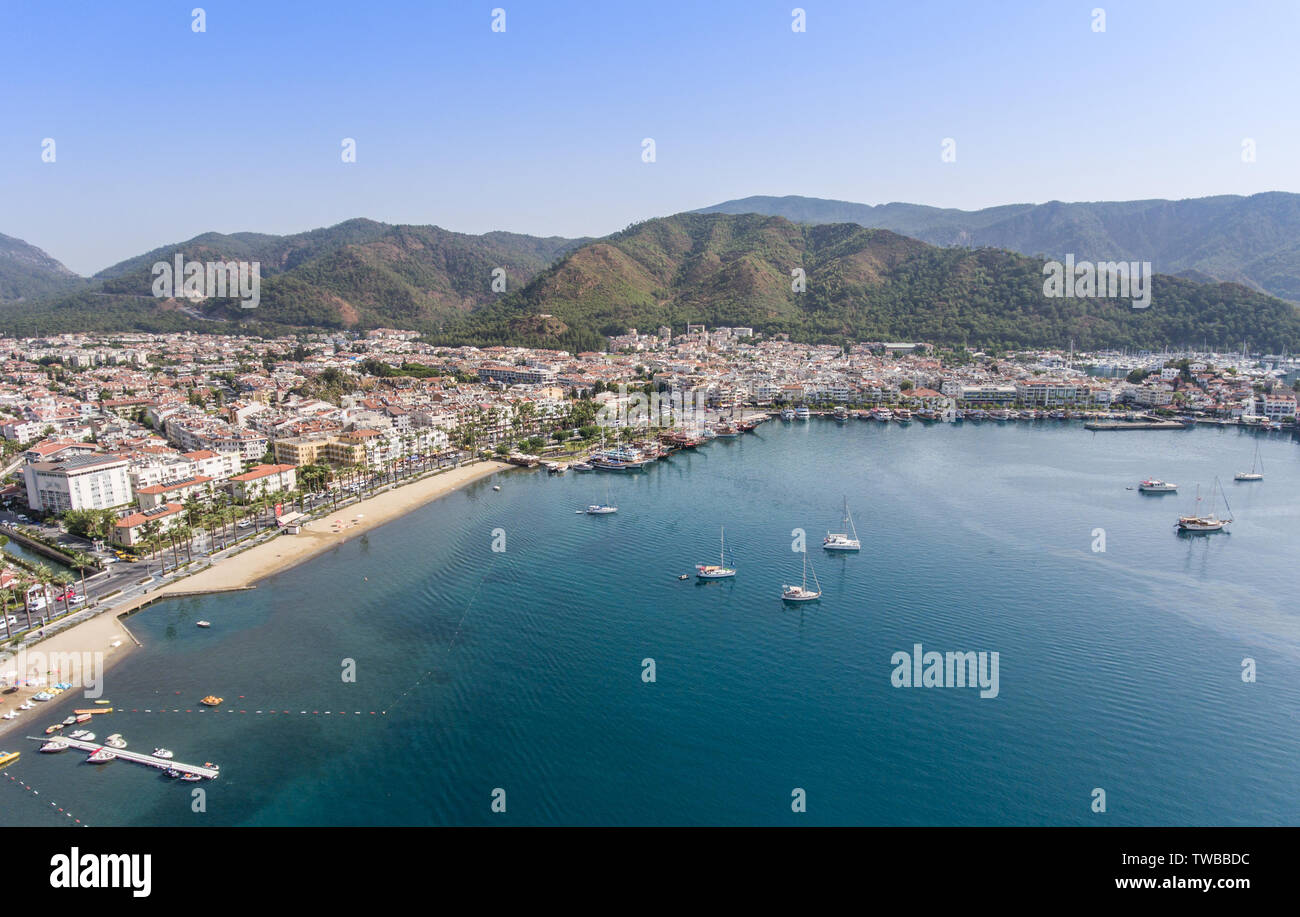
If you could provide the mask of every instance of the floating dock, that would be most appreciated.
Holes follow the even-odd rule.
[[[1084,423],[1085,430],[1180,430],[1188,428],[1183,423],[1172,421],[1093,421]]]
[[[66,743],[68,747],[89,752],[94,752],[102,749],[111,752],[119,759],[164,770],[172,768],[183,774],[190,773],[209,779],[215,779],[219,774],[219,770],[210,767],[181,763],[147,754],[114,748],[97,743],[63,736],[51,737],[35,737],[30,736],[26,738],[44,743],[51,741]]]

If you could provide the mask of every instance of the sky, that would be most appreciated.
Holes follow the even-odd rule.
[[[83,275],[206,231],[296,233],[358,217],[478,233],[497,229],[541,235],[596,236],[635,222],[755,194],[797,194],[874,204],[901,201],[967,209],[1017,202],[1142,199],[1300,190],[1300,118],[1296,118],[1298,0],[1084,0],[861,0],[549,2],[344,2],[119,0],[110,4],[0,2],[0,233],[25,239]],[[343,162],[343,139],[355,140],[355,162]],[[806,31],[793,30],[795,4],[804,10]],[[504,31],[493,31],[494,9],[504,9]],[[205,31],[194,31],[194,11],[201,2]],[[643,161],[646,138],[654,140],[654,162]]]

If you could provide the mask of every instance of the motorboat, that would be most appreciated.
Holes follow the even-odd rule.
[[[224,699],[213,695],[208,695],[201,699],[200,703],[206,706],[211,706],[213,707],[218,706],[223,703]]]
[[[87,763],[98,764],[108,763],[116,759],[116,754],[106,748],[100,748],[95,751],[86,759]]]
[[[205,620],[201,620],[196,622],[196,626],[200,628],[211,628],[211,623]]]
[[[127,747],[127,741],[119,734],[114,734],[109,736],[104,740],[104,744],[111,748],[119,749]]]
[[[158,747],[153,750],[153,756],[159,758],[168,760],[174,758],[174,753],[169,749]]]
[[[1153,478],[1141,481],[1138,486],[1138,491],[1146,493],[1169,493],[1176,492],[1177,488],[1176,484]]]

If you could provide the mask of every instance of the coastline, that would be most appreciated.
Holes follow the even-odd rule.
[[[31,646],[28,651],[49,654],[103,653],[103,674],[140,645],[121,619],[156,601],[172,596],[202,594],[253,588],[260,581],[306,561],[355,536],[363,534],[472,483],[512,467],[504,462],[486,461],[431,475],[414,482],[392,488],[306,523],[297,535],[280,534],[170,584],[133,598]],[[12,720],[0,720],[0,739],[35,719],[44,703]],[[40,691],[40,687],[23,687],[14,694],[3,695],[6,713]],[[57,704],[62,695],[47,703]]]

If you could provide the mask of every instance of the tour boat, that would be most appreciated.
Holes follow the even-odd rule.
[[[828,533],[823,540],[823,546],[825,550],[840,551],[860,551],[861,545],[847,507],[847,497],[845,497],[842,524],[843,531],[839,533]]]
[[[98,764],[107,763],[116,759],[116,754],[105,748],[100,748],[95,751],[86,759],[87,763]]]
[[[789,602],[805,602],[820,599],[821,591],[814,569],[813,575],[814,583],[818,587],[814,590],[807,589],[808,560],[807,553],[804,551],[803,562],[803,577],[801,586],[787,585],[782,585],[782,600]]]
[[[895,413],[895,418],[901,425],[909,425],[912,421],[912,414],[910,410],[906,409],[900,409]]]
[[[1177,484],[1166,482],[1154,478],[1144,480],[1138,484],[1138,489],[1140,492],[1151,493],[1167,493],[1176,492],[1177,488]]]
[[[223,698],[211,695],[208,695],[201,699],[200,703],[206,706],[218,706],[223,702]]]
[[[1255,455],[1249,472],[1239,472],[1235,474],[1234,480],[1244,482],[1251,482],[1263,480],[1262,466],[1262,458],[1260,455],[1258,441],[1256,445]],[[1257,466],[1259,469],[1258,473],[1256,470]]]
[[[702,580],[711,580],[728,578],[736,576],[736,569],[725,566],[725,528],[720,532],[720,561],[719,565],[701,564],[696,564],[697,577]]]
[[[795,419],[802,421],[806,421],[810,419],[811,414],[809,409],[805,406],[799,406],[795,412]]]
[[[196,622],[196,626],[200,628],[210,628],[211,626],[210,622],[203,620]]]
[[[587,462],[576,462],[571,465],[571,467],[574,471],[581,472],[590,472],[594,470],[592,465]]]
[[[1191,515],[1179,517],[1175,527],[1181,532],[1194,533],[1211,533],[1225,530],[1232,521],[1230,506],[1228,510],[1229,514],[1226,519],[1221,519],[1213,512],[1213,504],[1214,490],[1212,490],[1212,502],[1211,513],[1204,515],[1195,512]],[[1198,508],[1201,501],[1198,485],[1196,504]],[[1219,487],[1218,478],[1214,484]],[[1225,493],[1225,507],[1227,502]]]
[[[781,411],[781,419],[784,421],[793,421],[795,418],[795,411],[790,408],[786,408]]]
[[[846,423],[849,418],[848,412],[846,408],[842,406],[838,406],[834,409],[833,418],[837,423]]]
[[[739,430],[728,423],[724,422],[718,424],[714,427],[714,431],[717,438],[731,439],[739,437]]]
[[[154,757],[165,759],[171,759],[174,755],[172,751],[165,748],[159,747],[154,749],[153,754]]]

